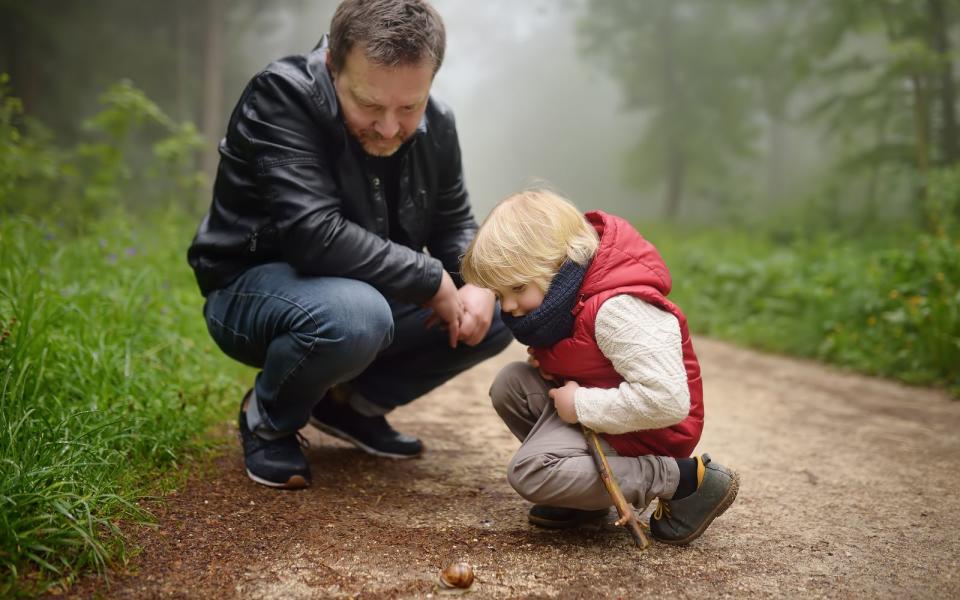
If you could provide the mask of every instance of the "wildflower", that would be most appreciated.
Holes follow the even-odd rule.
[[[867,320],[867,326],[872,327],[876,325],[877,321],[876,317],[874,315],[870,315]]]
[[[125,250],[125,254],[128,256],[133,257],[131,256],[136,256],[138,252],[137,248],[130,246],[132,247],[127,247]]]
[[[117,262],[117,256],[115,253],[111,253],[107,255],[106,260],[108,263],[113,264]]]
[[[898,290],[894,289],[895,290],[891,290],[889,294],[889,298],[892,300],[896,300],[899,296],[899,294]]]

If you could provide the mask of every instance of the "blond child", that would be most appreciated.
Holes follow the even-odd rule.
[[[695,539],[734,501],[739,485],[738,475],[704,455],[688,459],[699,439],[703,422],[702,386],[699,366],[682,311],[666,298],[672,286],[669,273],[657,250],[624,219],[598,211],[581,214],[571,203],[548,190],[534,190],[511,195],[492,210],[461,261],[464,281],[495,291],[500,302],[503,320],[530,354],[529,362],[508,364],[498,375],[489,391],[496,411],[522,445],[508,466],[508,480],[520,495],[534,503],[528,517],[531,523],[546,527],[569,527],[605,516],[612,502],[598,476],[577,422],[600,432],[605,453],[628,501],[643,508],[655,497],[660,502],[650,521],[652,536],[665,543],[686,544]]]

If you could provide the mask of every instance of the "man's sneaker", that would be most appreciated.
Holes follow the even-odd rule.
[[[310,469],[301,449],[299,434],[294,433],[275,440],[268,440],[260,437],[251,432],[247,424],[245,411],[241,408],[238,421],[240,439],[243,447],[246,471],[249,478],[258,483],[275,488],[296,489],[307,487],[310,483]]]
[[[582,524],[599,520],[607,516],[609,509],[589,510],[584,510],[536,504],[528,512],[528,520],[531,524],[541,527],[555,529],[563,529],[575,527]]]
[[[696,491],[680,500],[670,500],[658,499],[658,505],[650,520],[650,530],[654,538],[665,543],[677,545],[688,544],[701,535],[714,519],[724,512],[733,502],[737,494],[739,486],[739,474],[723,466],[712,462],[709,454],[704,454],[698,459],[698,473],[703,472],[703,477]]]
[[[415,458],[423,453],[423,444],[419,439],[399,432],[392,428],[383,416],[368,417],[353,410],[347,403],[337,401],[328,394],[313,408],[309,422],[323,432],[352,443],[369,454],[398,459]]]

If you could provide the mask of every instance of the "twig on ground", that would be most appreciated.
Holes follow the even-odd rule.
[[[619,526],[624,526],[631,535],[637,547],[644,551],[650,544],[644,532],[634,509],[626,500],[617,482],[612,476],[610,468],[601,447],[599,438],[595,431],[585,426],[581,425],[582,430],[587,442],[588,448],[596,466],[599,474],[617,510],[619,517],[615,524]]]

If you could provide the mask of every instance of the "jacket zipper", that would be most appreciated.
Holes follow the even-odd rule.
[[[257,246],[258,231],[254,231],[252,235],[250,241],[249,250],[252,254],[256,252]]]

